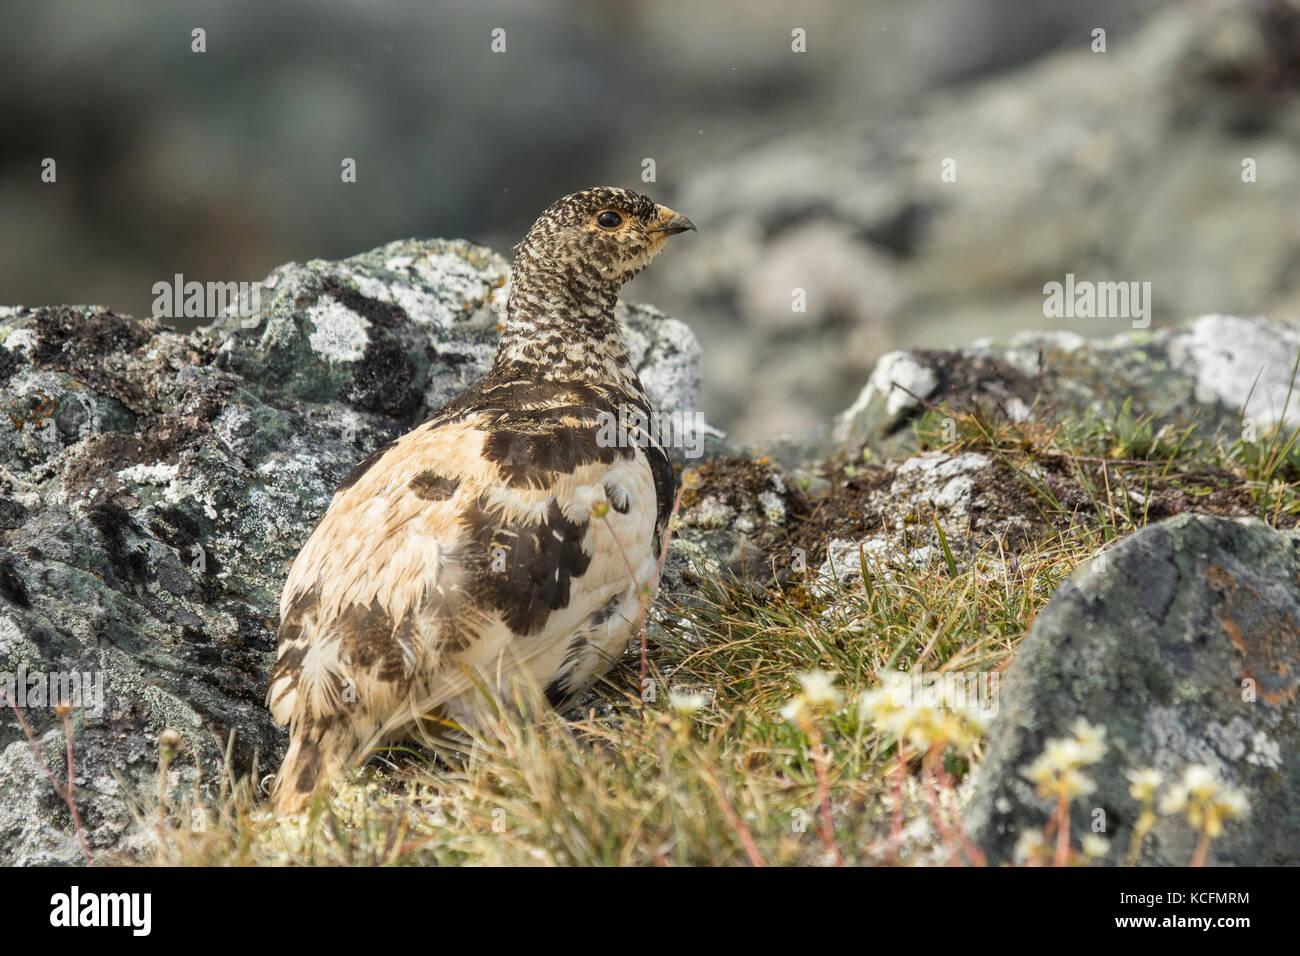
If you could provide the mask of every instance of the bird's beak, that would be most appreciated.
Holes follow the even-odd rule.
[[[655,226],[647,230],[647,232],[654,233],[662,232],[669,236],[686,231],[698,231],[693,223],[686,217],[664,206],[658,206],[659,220]]]

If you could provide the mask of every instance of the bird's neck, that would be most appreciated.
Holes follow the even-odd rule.
[[[544,273],[516,268],[513,272],[505,325],[494,365],[544,381],[575,381],[615,386],[637,398],[644,398],[642,388],[625,348],[614,312],[619,290],[596,277],[570,271]]]

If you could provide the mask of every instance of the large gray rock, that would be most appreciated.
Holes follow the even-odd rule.
[[[179,730],[188,747],[174,765],[172,787],[215,782],[230,733],[236,772],[272,768],[284,741],[263,706],[284,575],[344,475],[371,451],[412,426],[487,370],[493,353],[508,265],[496,254],[464,242],[401,241],[339,263],[316,261],[277,268],[262,288],[260,316],[229,318],[187,336],[92,307],[4,308],[0,316],[0,674],[85,672],[103,679],[103,711],[74,715],[77,796],[93,853],[131,851],[129,798],[156,792],[157,735],[165,726]],[[16,720],[0,720],[0,864],[69,863],[80,859],[66,809],[46,780]],[[651,308],[621,308],[631,355],[652,398],[663,410],[693,411],[699,387],[699,351],[690,329]],[[64,774],[63,732],[50,708],[36,703],[26,713],[57,776]]]
[[[995,863],[1010,859],[1018,835],[1045,822],[1048,809],[1021,773],[1041,752],[1047,738],[1071,736],[1070,727],[1079,716],[1106,727],[1108,747],[1104,759],[1087,770],[1098,789],[1074,810],[1075,846],[1097,807],[1104,810],[1113,863],[1124,856],[1138,812],[1125,772],[1153,766],[1171,783],[1190,765],[1208,765],[1222,781],[1244,791],[1253,810],[1246,819],[1227,823],[1223,835],[1210,845],[1210,863],[1252,865],[1300,865],[1300,675],[1300,531],[1276,532],[1259,522],[1186,515],[1146,528],[1119,542],[1062,584],[1025,639],[1003,682],[999,708],[966,818],[971,834]],[[1142,863],[1186,866],[1196,840],[1184,816],[1163,815],[1143,846]]]
[[[976,405],[1015,420],[1078,420],[1091,413],[1113,418],[1125,400],[1131,400],[1133,416],[1151,415],[1158,424],[1197,424],[1203,437],[1218,433],[1231,441],[1249,426],[1260,436],[1277,423],[1300,426],[1300,380],[1292,381],[1300,348],[1300,322],[1274,321],[1267,318],[1207,315],[1171,328],[1128,331],[1107,338],[1089,339],[1067,332],[1022,332],[1004,346],[981,340],[948,350],[910,350],[889,353],[880,360],[853,405],[836,417],[830,429],[804,445],[813,454],[825,454],[836,448],[854,453],[864,445],[890,455],[914,444],[907,425],[930,405],[943,403],[960,410]]]

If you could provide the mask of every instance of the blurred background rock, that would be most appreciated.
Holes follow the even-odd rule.
[[[150,313],[155,281],[254,281],[287,260],[338,259],[404,236],[468,237],[505,251],[554,197],[593,183],[631,184],[691,215],[702,233],[627,290],[690,323],[704,344],[704,413],[740,441],[801,432],[846,407],[882,352],[1060,326],[1089,335],[1124,332],[1127,319],[1045,319],[1042,286],[1072,273],[1080,280],[1152,282],[1155,326],[1211,311],[1295,317],[1300,300],[1300,0],[827,0],[798,6],[772,0],[572,0],[568,2],[176,2],[93,3],[50,1],[0,6],[0,303],[100,303],[137,316]],[[40,183],[40,161],[57,159],[58,184]],[[357,183],[340,182],[342,158],[357,159]],[[207,30],[207,53],[190,52],[192,28]],[[507,53],[490,52],[490,31],[506,29]],[[807,53],[791,52],[792,28],[807,30]],[[640,183],[643,158],[655,159],[657,183]],[[1107,53],[1090,51],[1095,27],[1106,29]],[[957,182],[940,181],[943,159],[956,159]],[[792,289],[806,290],[807,312],[791,312]],[[1242,159],[1256,160],[1257,182],[1242,182]]]

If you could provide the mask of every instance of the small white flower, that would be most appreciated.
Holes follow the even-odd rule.
[[[1072,728],[1078,749],[1080,763],[1095,763],[1103,758],[1106,747],[1105,741],[1106,729],[1103,725],[1092,725],[1084,718],[1080,717],[1075,722]]]
[[[787,720],[796,720],[819,713],[828,713],[837,710],[842,700],[842,696],[833,686],[836,675],[819,670],[797,675],[803,691],[780,710],[780,714]]]
[[[700,693],[669,692],[668,701],[670,708],[681,716],[690,717],[696,714],[708,704],[707,695]]]
[[[1226,788],[1219,798],[1224,817],[1230,819],[1248,815],[1250,810],[1249,802],[1243,791],[1233,788]]]
[[[1201,800],[1211,799],[1219,792],[1221,785],[1217,775],[1210,767],[1203,765],[1192,765],[1187,768],[1184,776],[1183,785],[1191,796]]]
[[[1072,725],[1073,737],[1049,738],[1045,743],[1043,752],[1027,767],[1021,771],[1022,775],[1036,784],[1040,795],[1082,796],[1092,793],[1096,788],[1093,780],[1079,771],[1083,766],[1098,762],[1105,753],[1105,727],[1092,724],[1081,718]]]
[[[1165,814],[1185,812],[1190,825],[1210,838],[1219,837],[1224,821],[1245,815],[1249,812],[1249,802],[1244,793],[1223,783],[1212,768],[1204,765],[1191,765],[1186,770],[1182,781],[1171,787],[1160,803],[1160,811]]]
[[[1059,785],[1062,790],[1071,797],[1080,796],[1087,796],[1095,791],[1096,785],[1092,779],[1073,767],[1062,772],[1059,779]]]
[[[838,690],[833,686],[836,674],[819,671],[814,671],[798,675],[798,679],[803,689],[802,695],[808,706],[818,709],[833,710],[839,706],[842,697]]]
[[[1151,803],[1163,781],[1161,774],[1156,769],[1148,767],[1136,770],[1128,770],[1127,776],[1131,784],[1129,792],[1132,797],[1145,805]]]
[[[1162,814],[1172,814],[1184,810],[1188,804],[1188,792],[1185,786],[1181,784],[1175,784],[1170,787],[1162,797],[1159,803],[1159,809]]]
[[[1039,858],[1044,854],[1046,847],[1042,831],[1038,829],[1032,829],[1021,833],[1014,844],[1013,855],[1016,862],[1022,863]]]
[[[1079,742],[1072,738],[1054,738],[1047,741],[1043,753],[1043,757],[1048,765],[1055,769],[1062,771],[1077,767],[1083,762]]]
[[[1105,856],[1109,849],[1109,841],[1097,833],[1090,833],[1083,836],[1081,840],[1081,850],[1084,857],[1088,859],[1097,859]]]

